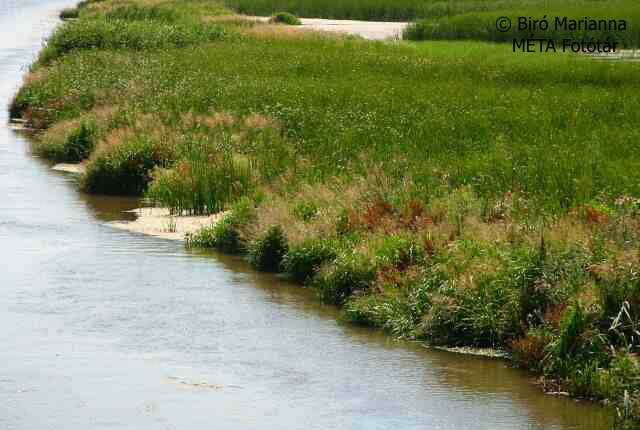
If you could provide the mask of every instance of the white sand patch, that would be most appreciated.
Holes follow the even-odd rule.
[[[618,50],[615,52],[605,53],[601,53],[585,54],[590,58],[598,60],[613,60],[636,61],[640,61],[640,50],[634,49],[624,49],[622,50]]]
[[[360,36],[367,39],[373,40],[398,39],[402,37],[402,32],[408,23],[404,22],[383,22],[367,21],[345,20],[337,20],[306,18],[301,19],[302,24],[301,28],[311,30],[345,33]]]
[[[128,212],[137,214],[137,219],[133,221],[123,221],[111,222],[106,225],[119,229],[163,238],[171,240],[185,240],[185,235],[189,233],[194,233],[204,227],[210,226],[216,223],[227,214],[223,212],[208,216],[181,216],[171,215],[169,210],[165,208],[139,208]]]
[[[372,21],[342,20],[311,18],[300,18],[302,26],[292,26],[292,28],[299,28],[303,30],[310,30],[350,34],[373,40],[396,39],[401,38],[403,30],[409,24],[406,22],[382,22]],[[268,22],[270,18],[266,17],[247,16],[247,19],[263,22]]]
[[[71,164],[73,163],[59,163],[52,167],[53,170],[58,171],[76,174],[81,174],[85,173],[86,169],[86,165],[83,163]]]

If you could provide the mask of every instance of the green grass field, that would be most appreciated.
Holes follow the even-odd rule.
[[[225,4],[242,13],[253,15],[260,15],[267,16],[277,11],[286,11],[294,13],[299,16],[312,18],[319,17],[324,18],[369,20],[402,21],[433,15],[440,16],[448,14],[450,10],[457,10],[461,7],[483,8],[482,3],[486,4],[487,2],[467,1],[453,2],[449,1],[409,0],[398,0],[393,2],[386,0],[345,0],[340,2],[329,0],[226,0]]]
[[[398,172],[412,176],[418,195],[445,183],[450,186],[471,185],[481,196],[496,197],[514,189],[537,201],[537,206],[560,211],[601,198],[640,193],[640,171],[636,170],[640,115],[639,82],[634,78],[640,70],[637,64],[599,63],[569,55],[516,56],[505,46],[468,42],[397,45],[309,37],[298,40],[263,40],[228,34],[227,40],[181,49],[146,50],[126,53],[109,50],[76,51],[47,68],[47,78],[26,87],[17,97],[50,122],[73,117],[102,103],[106,93],[110,103],[126,111],[157,112],[170,124],[186,113],[206,114],[211,108],[244,116],[256,112],[281,122],[297,155],[310,162],[295,174],[305,178],[322,178],[379,163],[392,177]]]
[[[541,18],[544,14],[562,16],[593,17],[626,19],[637,22],[638,14],[638,2],[627,0],[606,1],[602,0],[398,0],[394,1],[382,0],[225,0],[225,4],[242,13],[267,16],[277,11],[288,11],[302,17],[394,21],[410,21],[418,19],[437,20],[443,18],[441,25],[449,18],[453,18],[461,26],[474,26],[473,21],[480,17],[521,16],[529,16]],[[468,21],[464,23],[460,21],[465,14]]]
[[[485,8],[477,7],[461,8],[442,16],[428,14],[421,17],[405,31],[404,38],[412,40],[484,40],[498,42],[510,42],[515,38],[541,38],[559,41],[567,39],[588,41],[592,39],[604,41],[617,41],[621,47],[631,48],[640,46],[640,4],[627,0],[601,1],[526,1],[492,2]],[[597,20],[625,21],[625,28],[619,25],[593,29],[585,28],[573,29],[569,26],[560,25],[556,26],[556,16],[561,20],[584,20],[585,17]],[[549,24],[548,28],[533,27],[529,25],[518,29],[518,17],[522,17],[532,20],[546,18]],[[497,29],[496,22],[501,17],[508,17],[512,23],[511,31],[502,32]]]
[[[619,407],[618,427],[638,425],[640,405],[637,328],[640,323],[640,149],[640,63],[600,62],[569,54],[517,54],[508,45],[473,41],[381,42],[301,32],[290,26],[247,22],[211,1],[93,0],[79,8],[79,19],[65,24],[52,36],[11,106],[11,113],[42,129],[35,150],[57,161],[77,161],[88,156],[88,169],[81,182],[86,192],[141,195],[178,213],[206,213],[231,210],[225,221],[190,238],[190,244],[246,254],[257,269],[283,272],[314,289],[323,300],[340,305],[347,320],[388,330],[392,335],[449,345],[491,346],[511,351],[514,362],[542,374],[549,387],[568,389],[573,395],[612,400]]]
[[[415,21],[405,34],[405,38],[412,40],[486,40],[500,42],[510,41],[514,38],[541,37],[559,40],[566,38],[581,40],[599,39],[603,40],[617,40],[623,47],[640,47],[640,3],[630,0],[447,0],[400,0],[392,2],[388,0],[344,0],[338,2],[334,0],[226,0],[227,5],[242,13],[253,15],[269,15],[278,11],[288,11],[302,17],[394,21]],[[628,27],[624,30],[574,30],[554,29],[554,17],[574,19],[592,18],[610,20],[626,20]],[[551,30],[528,29],[519,30],[516,25],[518,17],[537,19],[548,18]],[[514,24],[511,31],[501,32],[496,29],[497,18],[508,16]]]

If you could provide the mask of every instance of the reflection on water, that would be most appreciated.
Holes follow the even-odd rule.
[[[27,136],[1,126],[0,135],[0,310],[0,429],[237,429],[260,428],[297,429],[609,429],[609,412],[588,403],[545,396],[530,381],[531,375],[510,368],[503,362],[431,350],[415,343],[394,341],[375,331],[337,323],[337,309],[317,302],[310,292],[274,276],[253,272],[244,260],[227,256],[186,251],[181,244],[109,228],[105,222],[132,216],[123,212],[137,206],[136,200],[90,196],[77,192],[71,176],[50,170],[47,164],[30,156]],[[19,80],[22,66],[30,62],[43,36],[53,27],[55,10],[73,2],[61,0],[3,0],[0,6],[0,69],[4,77],[0,99],[6,105]],[[18,27],[23,36],[13,44],[4,39]]]
[[[87,206],[91,210],[93,215],[99,220],[104,222],[119,221],[132,221],[136,219],[136,215],[130,211],[141,206],[137,199],[129,197],[107,196],[101,196],[82,193],[78,192],[79,197]]]

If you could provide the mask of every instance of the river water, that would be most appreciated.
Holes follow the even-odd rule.
[[[396,342],[374,331],[338,324],[336,309],[319,304],[305,291],[271,276],[253,273],[243,261],[229,257],[188,253],[181,244],[112,229],[104,222],[124,217],[122,211],[137,205],[130,200],[89,197],[77,192],[72,177],[51,171],[47,164],[30,155],[28,137],[8,127],[5,109],[0,114],[0,429],[42,430],[133,429],[485,429],[489,430],[552,429],[601,430],[609,427],[609,413],[588,403],[544,395],[531,382],[530,374],[509,368],[504,362],[429,350],[417,344]],[[57,25],[56,11],[74,2],[67,0],[0,0],[0,103],[6,106],[46,35]]]

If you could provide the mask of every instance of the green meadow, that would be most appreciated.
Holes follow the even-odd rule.
[[[514,38],[541,38],[561,41],[565,39],[585,41],[595,40],[617,42],[620,47],[635,48],[640,47],[640,4],[627,0],[599,1],[513,1],[507,2],[492,2],[485,8],[478,7],[462,8],[442,16],[434,14],[426,14],[415,20],[404,33],[405,39],[414,40],[480,40],[511,43]],[[511,28],[507,31],[500,31],[496,23],[502,16],[511,19]],[[533,19],[540,21],[544,19],[548,26],[533,23]],[[525,18],[525,25],[519,28],[519,18]],[[590,24],[584,19],[597,21]],[[577,21],[572,27],[571,20]]]
[[[413,21],[403,37],[410,40],[481,40],[501,42],[510,41],[514,38],[549,38],[560,41],[566,38],[582,40],[598,39],[603,40],[617,40],[623,47],[640,47],[640,3],[630,0],[403,0],[394,1],[384,0],[255,0],[226,0],[225,4],[239,12],[251,15],[270,15],[279,11],[288,11],[303,17],[314,17],[379,21]],[[555,17],[580,20],[586,17],[598,20],[626,20],[626,28],[586,29],[555,28]],[[518,17],[534,20],[548,19],[549,27],[543,30],[537,27],[517,28]],[[496,21],[502,17],[509,17],[513,25],[510,31],[502,32],[496,28]]]
[[[399,0],[393,1],[383,0],[224,0],[225,4],[239,12],[251,15],[269,15],[278,11],[288,11],[303,17],[391,21],[411,21],[420,19],[445,21],[449,18],[463,26],[471,24],[480,17],[520,16],[529,16],[541,18],[546,14],[550,16],[574,16],[580,18],[587,16],[593,17],[625,19],[637,22],[638,12],[638,2],[627,0],[606,1],[602,0]]]
[[[237,12],[263,14],[285,11],[301,15],[377,19],[410,19],[429,16],[406,32],[424,31],[418,39],[479,39],[379,42],[297,30],[294,25],[250,22],[217,3],[207,1],[133,0],[92,0],[65,15],[79,17],[68,21],[51,37],[9,109],[40,131],[33,151],[51,160],[88,163],[80,187],[90,193],[135,195],[180,214],[204,214],[227,211],[222,221],[188,238],[189,245],[245,255],[256,269],[283,273],[317,292],[319,299],[341,306],[344,321],[380,328],[395,336],[441,345],[490,347],[507,351],[515,364],[537,372],[544,388],[612,403],[618,428],[635,428],[640,421],[640,365],[637,360],[640,312],[640,63],[596,60],[573,54],[519,54],[489,35],[451,31],[433,20],[494,19],[517,2],[323,1],[228,1]],[[282,13],[276,21],[295,23],[295,16]]]

